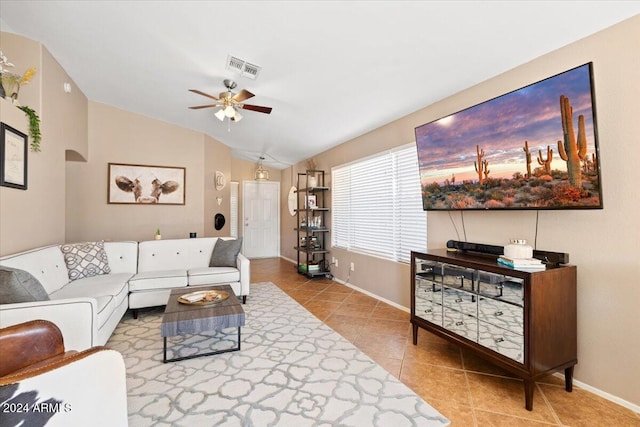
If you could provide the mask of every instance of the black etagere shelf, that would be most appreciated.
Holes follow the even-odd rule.
[[[312,169],[297,174],[297,202],[296,217],[297,225],[294,229],[297,234],[297,244],[294,248],[297,253],[297,272],[311,278],[322,277],[331,277],[328,255],[331,252],[327,249],[330,230],[326,226],[326,221],[329,210],[326,205],[329,188],[326,184],[324,171]]]

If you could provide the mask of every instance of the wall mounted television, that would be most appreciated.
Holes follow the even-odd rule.
[[[508,210],[603,209],[593,82],[592,63],[588,63],[415,128],[415,132],[424,210]]]

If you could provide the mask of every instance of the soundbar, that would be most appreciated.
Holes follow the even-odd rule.
[[[471,252],[499,256],[504,253],[504,247],[500,246],[476,243],[451,240],[446,243],[447,249],[451,249],[464,252]],[[542,260],[545,264],[552,265],[569,264],[569,253],[560,253],[551,251],[533,250],[533,257]]]
[[[478,253],[494,255],[498,256],[504,254],[504,247],[477,243],[449,240],[447,243],[447,248],[467,252],[474,252]]]

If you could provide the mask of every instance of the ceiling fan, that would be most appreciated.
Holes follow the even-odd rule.
[[[211,95],[195,89],[188,89],[192,92],[212,99],[217,102],[211,104],[188,107],[191,109],[199,109],[221,107],[214,115],[222,122],[227,116],[231,121],[240,121],[243,116],[239,113],[238,109],[250,110],[268,114],[272,111],[272,107],[268,107],[246,104],[242,102],[256,95],[244,89],[237,93],[231,92],[237,85],[235,81],[226,78],[223,82],[228,91],[221,92],[218,97]]]

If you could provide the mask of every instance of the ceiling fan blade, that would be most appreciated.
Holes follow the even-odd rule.
[[[241,102],[245,100],[255,96],[254,94],[244,89],[242,89],[239,93],[233,96],[232,99],[238,102]]]
[[[201,91],[194,89],[189,89],[189,91],[215,100],[218,100],[218,98],[212,95],[210,95]]]
[[[243,104],[239,107],[243,109],[255,111],[263,113],[270,114],[273,108],[269,107],[259,106],[253,105]]]
[[[208,108],[217,107],[221,105],[219,104],[210,104],[208,105],[192,106],[188,108],[192,109],[199,109]]]

